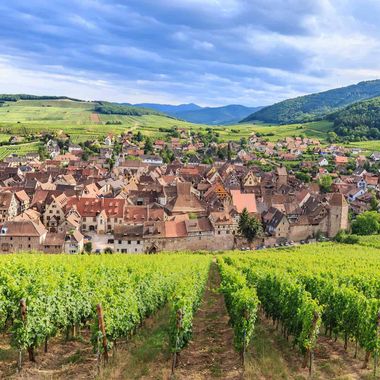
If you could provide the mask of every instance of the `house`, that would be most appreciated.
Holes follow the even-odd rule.
[[[31,220],[19,220],[15,221],[7,221],[2,224],[0,228],[0,248],[1,252],[14,252],[23,251],[42,250],[48,231],[44,228],[42,224],[38,224]]]
[[[321,167],[328,166],[329,164],[328,160],[326,159],[328,158],[323,157],[318,161],[318,165]]]
[[[366,188],[355,188],[351,190],[350,190],[347,195],[349,202],[351,202],[355,200],[359,197],[366,193]]]
[[[334,157],[334,161],[335,165],[340,166],[340,165],[344,165],[348,164],[348,157],[344,156],[341,156],[337,155]]]
[[[210,212],[209,218],[212,225],[214,229],[216,235],[220,236],[221,235],[227,235],[231,234],[233,235],[237,233],[239,220],[239,214],[234,208],[229,211],[225,210],[221,211],[216,211]]]
[[[113,144],[113,140],[114,140],[112,135],[110,134],[109,134],[105,137],[104,142],[104,144],[107,146],[112,146]]]
[[[15,217],[18,213],[20,208],[20,204],[17,198],[13,192],[9,191],[3,191],[1,192],[0,193],[0,223],[3,223],[5,221],[10,220]]]
[[[161,165],[163,164],[163,160],[160,156],[150,155],[145,155],[145,154],[141,156],[141,159],[143,163],[151,165]]]
[[[380,161],[380,152],[373,152],[370,156],[371,160],[375,161],[376,162]]]
[[[231,190],[232,202],[233,205],[236,209],[239,214],[241,214],[245,207],[249,213],[253,214],[257,213],[256,198],[256,197],[254,193],[243,193],[239,190]]]
[[[29,208],[30,203],[30,199],[26,192],[23,190],[21,190],[14,193],[19,203],[19,207],[18,214],[22,213],[23,212]]]
[[[124,210],[126,203],[125,199],[105,198],[81,198],[73,197],[68,199],[66,209],[69,210],[73,208],[76,210],[81,217],[81,230],[84,232],[96,232],[99,234],[104,234],[108,232],[112,232],[116,224],[122,224],[124,219]]]
[[[65,235],[64,250],[65,253],[72,254],[77,254],[82,252],[84,247],[84,236],[79,232],[81,231],[76,230],[75,232],[69,233]]]
[[[284,238],[288,237],[290,224],[285,214],[277,209],[272,208],[263,214],[263,218],[265,225],[265,230],[268,234],[273,236],[276,238]]]
[[[145,248],[144,245],[144,227],[141,223],[140,225],[119,225],[115,226],[114,235],[114,251],[122,253],[143,253]]]
[[[45,209],[43,215],[43,223],[47,229],[51,232],[57,232],[59,226],[65,218],[65,209],[68,199],[64,193],[57,196],[56,197],[53,193],[48,201],[45,205]]]

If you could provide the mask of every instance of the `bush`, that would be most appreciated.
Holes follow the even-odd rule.
[[[346,231],[341,231],[336,235],[335,240],[336,241],[340,243],[347,244],[358,244],[359,242],[359,236],[354,234],[347,234]]]
[[[352,226],[352,233],[360,235],[366,235],[377,234],[380,230],[380,214],[375,211],[367,211],[360,215],[353,221]]]

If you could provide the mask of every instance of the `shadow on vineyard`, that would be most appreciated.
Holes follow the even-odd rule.
[[[105,367],[99,377],[99,380],[116,379],[168,379],[170,376],[171,355],[168,338],[169,330],[169,309],[165,307],[154,316],[145,321],[144,325],[131,340],[123,344],[118,347],[114,356],[111,360],[108,366]]]
[[[253,339],[247,352],[244,378],[247,380],[265,380],[269,379],[274,380],[286,379],[293,380],[304,380],[308,379],[308,374],[307,369],[302,369],[302,357],[297,349],[293,348],[292,342],[287,340],[276,329],[270,321],[260,318],[257,323]],[[343,348],[343,342],[339,339],[337,342],[322,335],[318,339],[315,356],[313,380],[373,380],[372,369],[364,370],[361,368],[365,353],[360,351],[356,360],[354,357],[355,348],[353,342],[348,346],[347,353]]]

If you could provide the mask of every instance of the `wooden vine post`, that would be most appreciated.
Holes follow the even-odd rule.
[[[20,308],[21,318],[25,326],[27,323],[27,308],[26,301],[25,299],[21,299],[20,302]],[[27,350],[28,352],[28,356],[30,361],[35,362],[35,358],[34,347],[32,346],[28,346]],[[20,352],[19,355],[20,357]]]
[[[317,326],[318,321],[320,317],[319,313],[318,312],[314,312],[313,320],[312,323],[312,327],[311,327],[309,336],[310,342],[310,346],[305,354],[304,368],[305,367],[306,367],[308,361],[309,373],[309,378],[311,378],[312,374],[313,364],[314,354],[314,350],[311,343],[315,338],[316,340],[315,334]]]
[[[176,315],[176,325],[177,335],[175,347],[175,350],[173,354],[172,364],[172,368],[171,373],[173,377],[174,373],[176,367],[177,357],[178,343],[179,337],[179,333],[182,327],[182,324],[183,314],[181,309],[178,309]]]
[[[108,347],[106,334],[105,327],[104,319],[103,314],[103,310],[101,304],[99,304],[98,303],[97,308],[98,326],[99,330],[102,334],[102,335],[103,357],[106,363],[107,361],[108,363]]]
[[[377,375],[378,359],[379,354],[378,349],[378,348],[375,350],[374,359],[374,377],[375,379]],[[378,312],[377,321],[377,340],[380,341],[380,311]]]
[[[20,307],[20,312],[21,318],[24,324],[26,324],[27,308],[25,299],[21,299],[19,303]],[[17,367],[18,371],[20,371],[22,366],[22,351],[23,350],[19,349],[18,356]]]

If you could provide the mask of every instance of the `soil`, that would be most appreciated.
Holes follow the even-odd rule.
[[[193,320],[193,336],[187,347],[181,352],[178,359],[178,364],[175,373],[175,379],[188,379],[199,380],[217,378],[232,380],[242,379],[243,373],[240,356],[235,350],[233,342],[234,338],[233,331],[229,324],[229,319],[222,294],[218,291],[220,284],[220,277],[215,262],[211,267],[210,274],[203,301]]]
[[[92,113],[90,116],[91,122],[98,123],[102,122],[101,121],[99,114],[95,113]]]
[[[27,355],[24,351],[23,358],[22,369],[20,373],[17,372],[17,352],[8,348],[7,360],[1,361],[0,366],[0,379],[26,379],[30,380],[53,379],[94,379],[97,374],[97,359],[90,343],[90,332],[87,330],[83,330],[80,337],[67,341],[65,341],[61,336],[50,340],[48,344],[48,352],[44,354],[42,346],[36,350],[36,362],[32,362],[28,361]],[[8,337],[3,337],[9,341]],[[3,353],[6,352],[4,347]]]
[[[270,380],[285,379],[294,380],[309,379],[308,368],[302,368],[302,357],[297,348],[293,348],[292,337],[287,341],[275,328],[271,322],[260,315],[256,328],[255,335],[251,343],[247,356],[246,364],[245,379]],[[352,341],[349,345],[347,351],[345,351],[343,342],[340,338],[336,341],[320,334],[314,354],[313,370],[312,379],[317,380],[358,380],[373,379],[372,369],[362,369],[364,357],[364,352],[359,350],[357,358],[354,358],[355,346]]]

